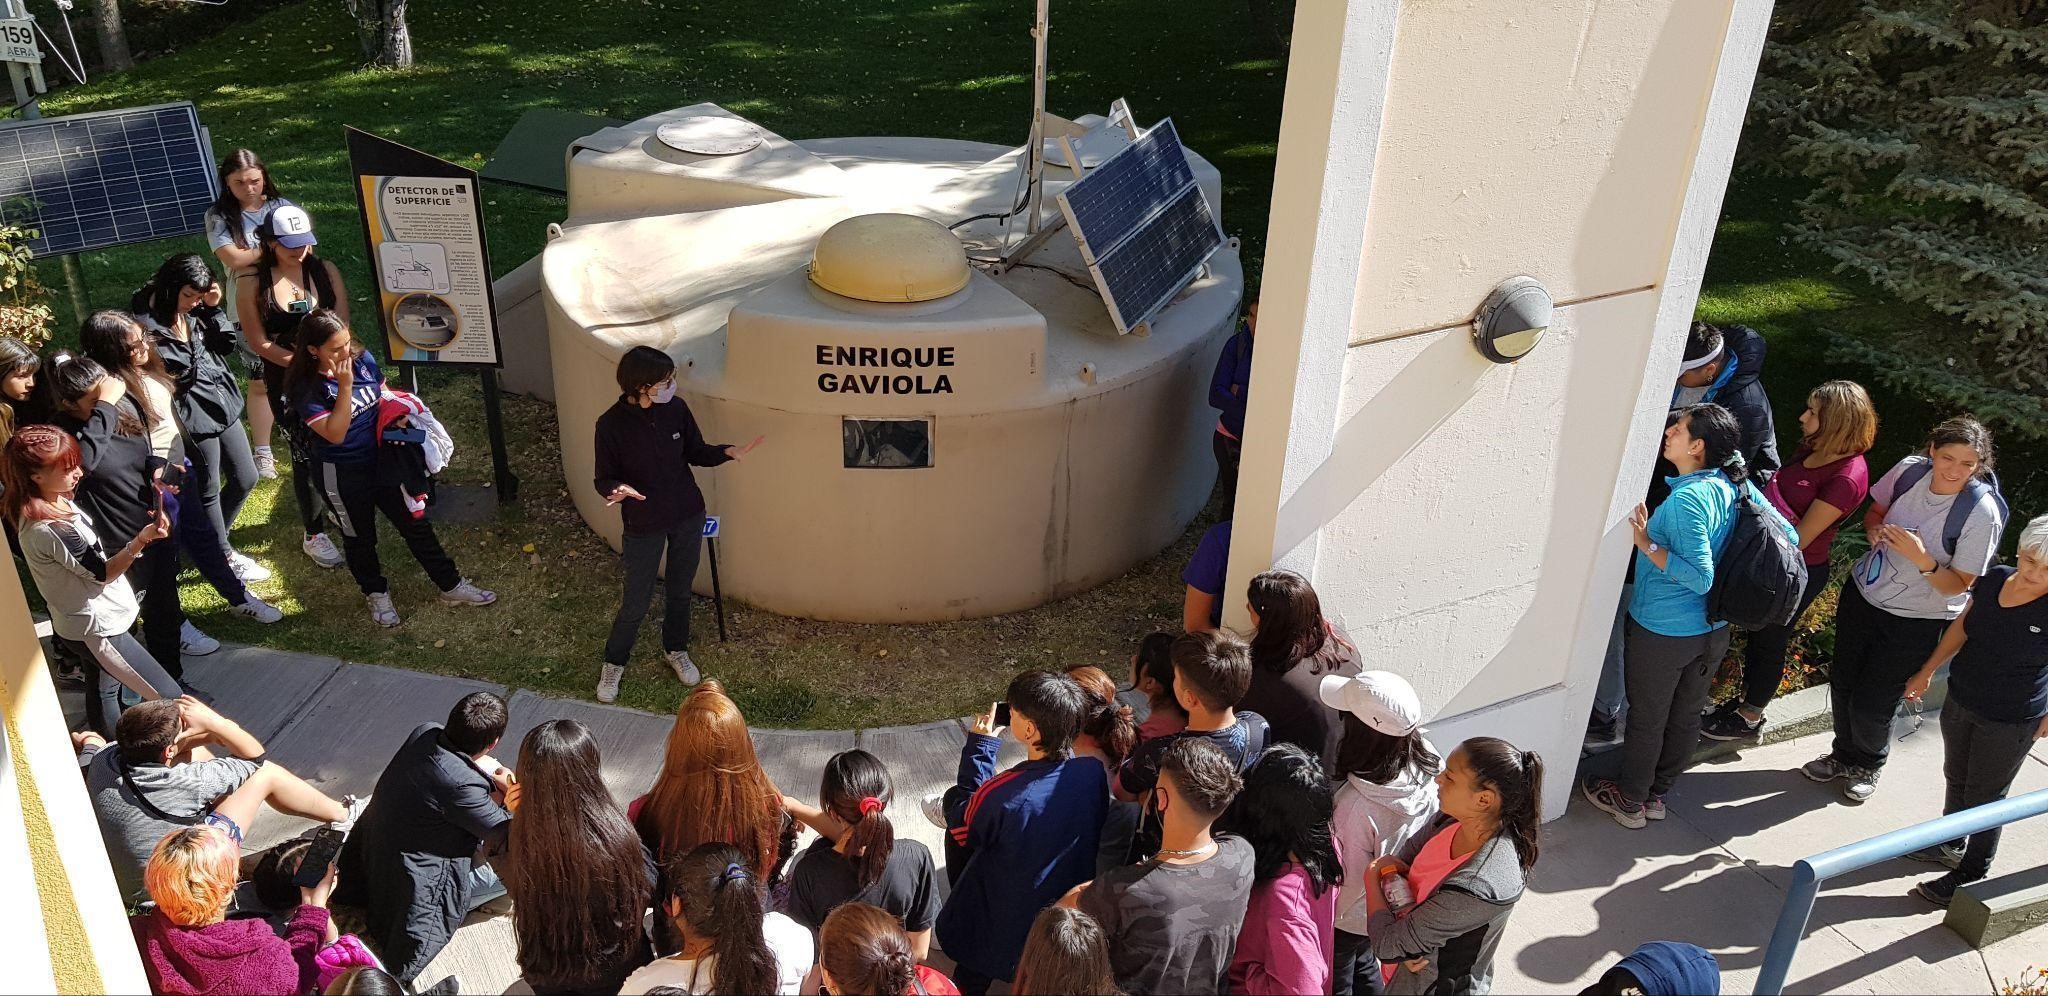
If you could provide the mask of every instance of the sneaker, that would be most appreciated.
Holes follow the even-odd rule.
[[[259,479],[274,480],[278,477],[277,465],[272,451],[267,447],[257,448],[254,454],[254,463]]]
[[[1753,724],[1743,716],[1739,707],[1731,705],[1722,710],[1717,710],[1704,720],[1700,734],[1707,739],[1722,742],[1750,740],[1758,739],[1764,722],[1760,719]]]
[[[283,618],[283,612],[253,595],[246,595],[243,603],[229,607],[229,612],[266,624],[278,622]]]
[[[1953,875],[1945,875],[1940,877],[1921,882],[1913,890],[1914,894],[1941,908],[1948,908],[1960,883],[1956,882]]]
[[[451,974],[429,987],[417,991],[422,996],[458,996],[461,992],[461,981],[458,975]]]
[[[324,532],[307,537],[302,544],[302,551],[320,567],[330,569],[339,567],[345,564],[345,558]]]
[[[1595,714],[1589,721],[1583,744],[1584,748],[1590,750],[1603,749],[1621,744],[1624,740],[1624,735],[1618,719],[1603,718]]]
[[[1582,784],[1582,795],[1597,808],[1610,814],[1619,825],[1629,829],[1641,829],[1648,825],[1644,807],[1628,801],[1616,783],[1608,779],[1591,779]]]
[[[470,605],[483,606],[493,604],[497,599],[495,592],[478,588],[465,577],[455,587],[441,593],[440,600],[443,604],[454,605]]]
[[[1807,777],[1815,782],[1826,783],[1847,775],[1850,769],[1832,754],[1827,754],[1805,764],[1800,770]]]
[[[1848,800],[1859,803],[1867,800],[1874,794],[1879,773],[1877,769],[1871,768],[1853,767],[1848,769],[1846,776],[1849,783],[1844,790],[1844,795]]]
[[[238,551],[230,551],[228,558],[229,565],[236,578],[246,583],[255,583],[270,580],[273,576],[273,572],[261,563]]]
[[[365,596],[373,623],[379,626],[388,628],[400,625],[401,620],[393,605],[389,592],[369,594]]]
[[[681,683],[686,687],[696,686],[701,680],[701,673],[686,650],[667,651],[666,658],[667,662]]]
[[[614,702],[620,690],[620,684],[625,670],[625,666],[603,663],[601,667],[600,679],[596,688],[596,696],[599,702],[608,704]]]
[[[942,830],[948,830],[949,828],[945,811],[943,793],[934,793],[924,797],[921,801],[921,811],[928,821]]]
[[[1653,795],[1644,803],[1643,810],[1645,818],[1652,821],[1661,821],[1666,819],[1669,814],[1663,797],[1659,795]]]
[[[181,624],[180,643],[180,653],[186,656],[202,656],[212,654],[220,649],[220,642],[206,634],[188,620]]]
[[[1963,854],[1963,849],[1946,843],[1940,843],[1908,853],[1906,857],[1913,860],[1937,864],[1952,870],[1959,867]]]
[[[369,796],[359,797],[349,793],[340,800],[346,811],[344,819],[332,822],[328,825],[345,833],[350,831],[369,804]]]
[[[55,681],[61,686],[68,688],[84,688],[86,683],[86,676],[83,667],[73,662],[66,661],[58,664],[55,671]]]

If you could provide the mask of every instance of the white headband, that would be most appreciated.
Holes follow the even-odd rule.
[[[1681,373],[1690,372],[1715,362],[1722,356],[1724,345],[1718,345],[1711,351],[1695,359],[1683,360],[1681,366]]]

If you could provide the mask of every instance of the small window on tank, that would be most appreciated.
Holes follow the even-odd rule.
[[[842,418],[843,466],[849,469],[919,469],[932,467],[931,419],[904,419]]]

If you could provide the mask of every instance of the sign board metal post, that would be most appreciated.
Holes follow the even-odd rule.
[[[720,529],[720,518],[716,516],[706,516],[703,533],[708,553],[710,570],[714,596],[714,611],[721,643],[728,641],[718,563],[716,538]]]
[[[378,320],[391,361],[416,372],[420,366],[472,368],[480,372],[487,431],[492,445],[494,480],[499,504],[516,500],[519,481],[510,468],[497,371],[503,366],[477,172],[352,127],[344,128],[355,184],[367,255],[375,275]]]

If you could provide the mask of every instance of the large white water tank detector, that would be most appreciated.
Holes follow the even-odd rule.
[[[784,615],[866,622],[934,621],[1024,610],[1113,578],[1173,542],[1204,503],[1214,480],[1206,383],[1243,291],[1239,260],[1230,248],[1143,335],[1118,336],[1069,235],[1058,232],[1021,267],[992,277],[985,259],[1000,254],[1001,227],[995,218],[949,227],[978,215],[1002,215],[1017,200],[1022,151],[945,139],[861,138],[789,141],[707,103],[643,119],[581,140],[568,163],[569,217],[543,254],[542,273],[566,478],[582,515],[616,547],[620,517],[593,491],[590,446],[596,417],[618,397],[612,369],[627,348],[652,344],[678,359],[678,387],[713,441],[767,440],[742,462],[696,474],[720,525],[720,575],[727,595]],[[716,152],[691,152],[661,140],[662,126],[691,135],[758,135],[759,142],[682,143]],[[1220,179],[1214,167],[1190,153],[1196,177],[1220,217]],[[1073,176],[1048,167],[1046,204]]]

